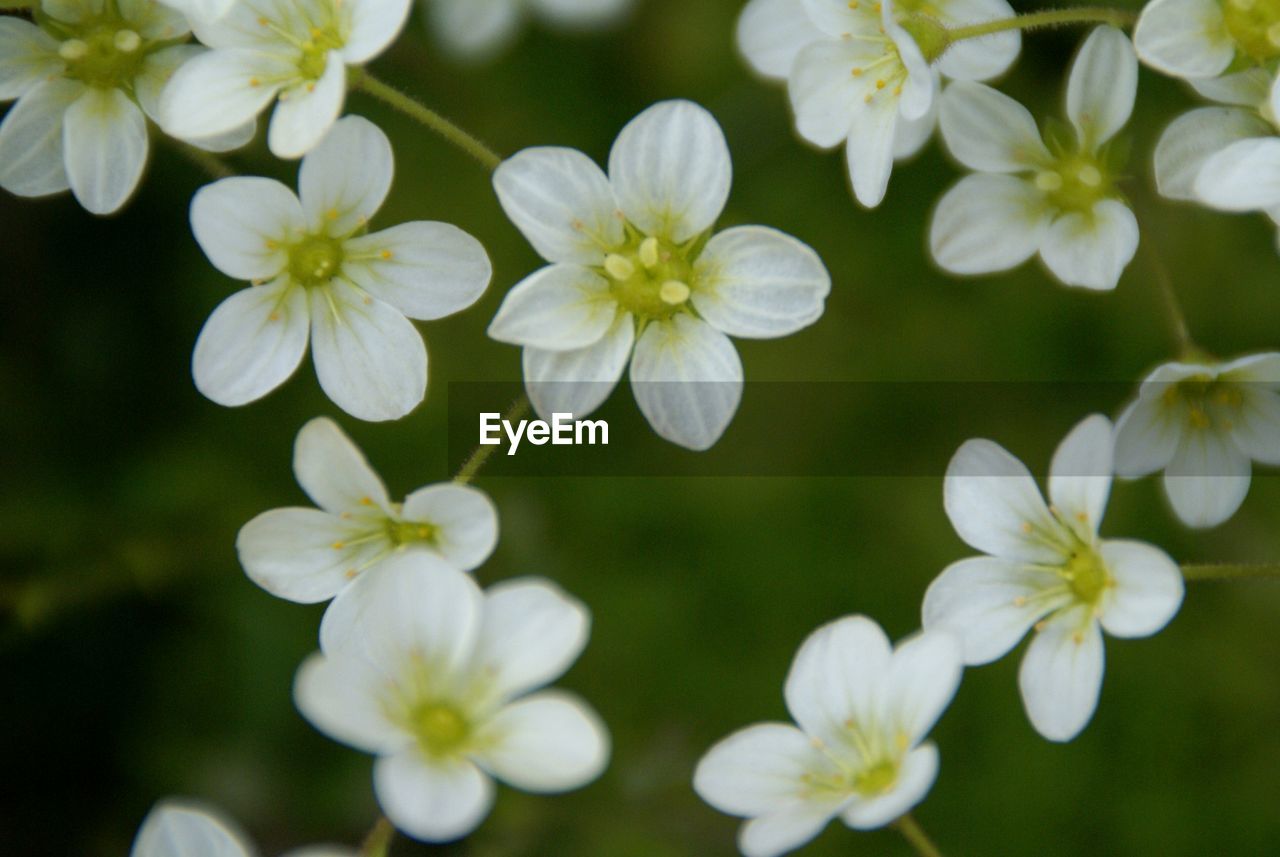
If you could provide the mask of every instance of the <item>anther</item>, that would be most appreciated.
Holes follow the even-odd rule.
[[[632,277],[635,272],[635,266],[630,260],[623,256],[615,253],[607,256],[604,263],[604,268],[609,275],[616,280],[620,281],[624,281]]]
[[[852,76],[857,77],[861,76],[864,72],[863,68],[859,67],[854,67],[852,70]]]
[[[379,255],[384,260],[392,260],[394,253],[390,250],[383,249]]]
[[[1088,187],[1096,188],[1102,184],[1102,175],[1098,168],[1092,165],[1086,165],[1079,170],[1078,177],[1080,182]]]
[[[89,53],[89,48],[86,42],[78,39],[72,39],[63,43],[59,48],[58,54],[65,60],[70,61],[75,61],[83,58]]]
[[[883,79],[877,79],[875,82],[876,89],[881,90],[885,88],[888,83]]]
[[[682,304],[688,300],[690,296],[690,288],[684,283],[677,280],[670,280],[663,283],[659,291],[659,296],[664,303],[674,306]]]
[[[1052,171],[1040,171],[1035,178],[1035,184],[1037,188],[1043,191],[1050,192],[1061,189],[1063,185],[1063,178],[1059,173]]]
[[[639,257],[641,262],[645,268],[653,268],[660,262],[660,249],[658,240],[653,237],[648,237],[641,244],[639,248]]]
[[[140,36],[136,31],[125,29],[116,32],[113,39],[113,43],[118,50],[125,53],[131,53],[137,50],[141,45],[142,41]]]
[[[336,541],[331,544],[332,549],[337,550],[341,550],[345,547],[345,543],[341,541]]]

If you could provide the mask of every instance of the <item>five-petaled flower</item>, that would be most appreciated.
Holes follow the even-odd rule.
[[[698,764],[693,785],[702,799],[723,812],[750,819],[741,829],[738,846],[746,857],[774,857],[804,845],[836,817],[854,829],[873,829],[892,823],[922,801],[936,778],[940,758],[936,746],[924,739],[952,699],[961,681],[962,663],[958,639],[945,632],[925,631],[893,647],[880,626],[866,617],[852,615],[820,628],[805,641],[795,658],[785,685],[786,706],[797,724],[765,723],[745,728],[716,744]]]
[[[201,138],[223,133],[252,120],[278,98],[269,128],[268,143],[272,152],[280,158],[299,158],[319,144],[342,111],[348,84],[347,66],[366,63],[384,50],[401,30],[410,9],[410,0],[310,0],[301,4],[290,0],[237,0],[225,15],[209,20],[193,17],[191,24],[199,40],[213,49],[181,68],[166,88],[161,99],[161,126],[169,133],[182,138]]]
[[[1141,477],[1163,469],[1165,491],[1178,518],[1192,527],[1214,527],[1228,520],[1242,505],[1251,483],[1251,461],[1280,466],[1280,354],[1268,353],[1244,357],[1225,363],[1189,361],[1160,365],[1142,384],[1137,398],[1118,419],[1116,430],[1116,474],[1123,477]]]
[[[1115,28],[1099,27],[1091,34],[1073,65],[1067,89],[1067,112],[1074,130],[1073,140],[1043,140],[1030,113],[1017,101],[980,83],[957,82],[948,88],[942,99],[940,124],[943,136],[954,157],[977,174],[965,177],[944,195],[933,214],[929,244],[935,259],[945,270],[966,276],[1014,269],[1038,253],[1047,267],[1063,284],[1099,290],[1112,289],[1137,251],[1139,232],[1136,217],[1120,196],[1105,146],[1129,120],[1137,90],[1137,64],[1129,40]]]
[[[1280,56],[1280,3],[1275,0],[1153,0],[1144,7],[1134,30],[1135,49],[1143,62],[1163,73],[1193,81],[1212,78],[1251,66],[1271,68]]]
[[[374,124],[354,115],[339,122],[321,146],[303,160],[299,178],[300,196],[275,180],[252,177],[227,178],[199,190],[192,203],[191,220],[196,239],[212,263],[226,275],[256,283],[225,300],[207,321],[196,345],[192,369],[200,392],[221,405],[235,406],[254,401],[282,384],[300,364],[310,339],[320,384],[328,396],[348,413],[365,420],[390,420],[403,416],[423,401],[427,382],[427,353],[421,337],[408,318],[433,321],[474,304],[489,282],[492,268],[481,244],[453,225],[417,221],[366,234],[368,223],[390,189],[394,167],[389,140]]]
[[[821,317],[831,278],[813,249],[786,234],[760,226],[736,227],[714,235],[712,229],[728,198],[732,169],[727,144],[713,116],[688,101],[671,101],[650,107],[624,128],[611,151],[608,177],[584,154],[567,148],[529,148],[503,163],[493,180],[504,210],[549,265],[511,289],[490,327],[492,338],[522,346],[525,382],[538,413],[569,412],[581,417],[596,409],[610,394],[630,360],[630,378],[639,407],[660,436],[691,449],[708,449],[723,433],[741,401],[742,363],[729,337],[770,338],[791,334]]]
[[[511,42],[525,17],[533,13],[552,26],[569,30],[593,30],[616,22],[630,10],[635,0],[422,0],[429,21],[439,40],[448,51],[459,56],[472,59],[488,58]]]
[[[326,612],[321,627],[321,650],[299,668],[294,692],[299,711],[321,731],[342,742],[378,756],[374,773],[375,792],[387,817],[403,832],[425,841],[448,841],[471,833],[489,812],[494,798],[493,776],[522,790],[541,793],[563,792],[586,785],[603,771],[609,754],[607,733],[594,712],[572,694],[537,690],[564,673],[584,648],[590,627],[587,609],[548,582],[535,579],[508,580],[482,592],[469,576],[421,551],[394,558],[356,594],[353,587],[338,595]]]
[[[962,637],[966,662],[971,665],[986,664],[1008,653],[1029,630],[1035,635],[1021,663],[1020,678],[1021,695],[1034,728],[1050,741],[1070,741],[1086,726],[1096,709],[1104,671],[1103,629],[1114,637],[1147,637],[1163,628],[1179,609],[1185,589],[1180,569],[1162,550],[1141,542],[1099,539],[1098,532],[1111,487],[1113,467],[1113,430],[1110,421],[1097,414],[1081,422],[1058,447],[1050,466],[1047,506],[1027,468],[1003,448],[987,439],[966,441],[949,464],[944,486],[945,509],[963,541],[988,555],[961,560],[948,567],[929,587],[923,605],[924,628],[945,628]]]
[[[295,602],[310,603],[331,599],[355,579],[366,574],[388,558],[407,551],[425,551],[466,572],[480,566],[494,550],[498,532],[497,512],[487,495],[475,488],[446,482],[417,489],[401,503],[392,503],[383,483],[356,446],[331,419],[317,418],[303,426],[295,443],[294,470],[300,485],[320,508],[288,508],[271,510],[258,515],[241,529],[236,543],[240,561],[249,577],[272,594]]]
[[[196,802],[182,799],[167,799],[157,804],[146,817],[136,836],[129,857],[254,857],[257,852],[236,825],[217,812]],[[355,849],[329,845],[318,845],[291,850],[282,857],[358,857]]]
[[[161,93],[175,71],[205,52],[202,47],[182,43],[190,32],[184,16],[151,0],[43,0],[37,18],[40,26],[12,16],[0,16],[0,100],[19,99],[0,125],[0,187],[19,196],[40,197],[71,189],[79,203],[93,214],[110,214],[121,208],[135,191],[145,168],[149,150],[147,119],[159,122]],[[243,145],[253,134],[252,118],[215,131],[187,137],[201,148],[220,151]]]

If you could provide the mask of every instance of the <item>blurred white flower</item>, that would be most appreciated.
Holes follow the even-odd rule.
[[[958,639],[947,633],[927,630],[893,647],[879,625],[864,616],[852,616],[828,624],[811,635],[797,653],[785,685],[786,706],[799,727],[782,723],[757,724],[735,733],[714,746],[697,766],[693,785],[699,796],[720,811],[750,819],[741,829],[737,845],[746,857],[774,857],[804,845],[837,817],[854,829],[873,829],[887,825],[908,812],[925,797],[936,777],[940,757],[934,744],[923,741],[953,697],[961,680],[962,664]]]
[[[927,141],[936,125],[931,76],[923,71],[933,59],[940,74],[953,79],[986,80],[1005,72],[1020,51],[1020,33],[1009,31],[941,46],[942,54],[931,58],[928,43],[940,33],[939,27],[952,28],[1014,16],[1006,0],[941,0],[933,3],[901,2],[891,5],[871,1],[852,3],[829,0],[751,0],[743,11],[737,27],[738,45],[753,68],[768,79],[788,80],[801,136],[820,146],[833,147],[847,140],[851,176],[857,197],[864,205],[875,206],[883,196],[894,161],[914,155]]]
[[[1020,686],[1025,708],[1036,731],[1052,741],[1070,741],[1086,726],[1095,711],[1104,673],[1102,630],[1115,637],[1146,637],[1165,627],[1180,607],[1185,587],[1179,567],[1162,551],[1143,542],[1099,539],[1098,532],[1112,483],[1113,451],[1112,424],[1098,414],[1077,425],[1056,450],[1050,469],[1047,507],[1028,469],[1002,447],[988,440],[968,440],[949,464],[944,489],[945,509],[961,539],[988,555],[961,560],[948,567],[929,587],[923,605],[924,627],[949,629],[963,639],[965,660],[969,665],[988,664],[1010,651],[1029,630],[1035,635],[1021,663]]]
[[[204,51],[196,45],[180,44],[190,31],[183,16],[151,0],[45,0],[37,14],[39,26],[13,16],[0,16],[0,101],[19,99],[0,124],[0,187],[22,197],[40,197],[71,189],[80,204],[94,214],[105,215],[119,210],[136,191],[149,153],[147,118],[158,121],[160,93],[174,71]],[[254,133],[251,122],[225,128],[222,138],[200,133],[190,142],[212,151],[242,146]]]
[[[594,29],[617,23],[631,8],[636,0],[422,0],[430,24],[445,49],[456,55],[473,59],[488,58],[510,43],[526,17],[534,14],[553,27],[570,30]]]
[[[1191,80],[1211,78],[1251,65],[1270,68],[1280,56],[1280,5],[1270,0],[1151,0],[1143,9],[1134,31],[1134,41],[1138,55],[1144,63],[1166,74]]]
[[[162,128],[180,138],[200,138],[221,134],[252,120],[278,98],[267,140],[271,151],[280,158],[298,158],[315,148],[341,114],[347,88],[346,66],[364,64],[382,52],[397,36],[409,12],[410,0],[237,0],[226,14],[210,21],[194,16],[190,22],[199,40],[213,49],[182,67],[162,93],[160,108]]]
[[[425,551],[466,572],[480,566],[495,549],[498,531],[497,512],[487,495],[474,488],[445,482],[416,489],[401,503],[392,503],[382,482],[356,446],[331,419],[317,418],[306,424],[297,435],[293,469],[300,485],[320,508],[282,508],[261,513],[242,528],[236,543],[241,564],[253,581],[276,596],[304,604],[330,599],[357,577],[370,571],[389,557],[408,551]]]
[[[224,16],[238,0],[159,0],[165,5],[181,13],[189,20],[196,20],[209,21],[216,20]]]
[[[136,835],[129,857],[254,857],[257,852],[233,823],[212,809],[195,802],[176,799],[167,799],[158,803],[147,816]],[[355,849],[329,845],[319,845],[292,850],[282,857],[358,857]]]
[[[1179,519],[1191,527],[1214,527],[1231,518],[1243,503],[1251,481],[1251,461],[1280,466],[1280,352],[1246,356],[1226,363],[1176,362],[1160,366],[1142,383],[1137,400],[1123,412],[1116,426],[1116,474],[1125,477],[1141,477],[1163,469],[1165,490]]]
[[[581,417],[596,409],[610,394],[630,361],[630,377],[639,407],[660,436],[691,449],[707,449],[717,441],[733,417],[741,396],[743,368],[729,336],[774,339],[813,324],[822,312],[831,281],[820,259],[808,246],[783,233],[760,226],[736,227],[714,235],[711,231],[728,198],[732,169],[726,141],[714,118],[706,110],[685,100],[651,106],[625,127],[612,149],[608,177],[584,154],[567,148],[532,148],[517,154],[498,168],[493,182],[505,211],[549,265],[511,289],[488,331],[497,340],[524,346],[524,375],[530,398],[541,415],[564,411]]]
[[[256,400],[285,382],[301,362],[310,339],[321,387],[344,411],[364,420],[391,420],[405,415],[424,399],[427,381],[427,354],[421,336],[408,319],[433,320],[458,312],[476,301],[488,284],[492,269],[483,247],[475,239],[448,223],[411,222],[366,235],[369,220],[383,202],[392,182],[393,160],[389,141],[376,125],[354,115],[338,122],[322,144],[303,161],[299,176],[300,198],[278,181],[253,177],[228,178],[200,189],[191,205],[191,221],[196,239],[212,263],[226,275],[255,283],[224,301],[206,322],[196,345],[192,367],[197,388],[219,405],[238,406]]]
[[[959,82],[949,86],[941,101],[941,131],[950,151],[965,166],[978,172],[962,179],[942,197],[933,215],[930,236],[931,253],[943,268],[955,274],[984,274],[1013,269],[1038,253],[1052,274],[1066,285],[1099,290],[1111,290],[1135,254],[1139,239],[1138,222],[1115,186],[1116,175],[1104,147],[1129,120],[1136,96],[1137,64],[1129,40],[1115,28],[1099,27],[1089,37],[1072,67],[1067,90],[1067,112],[1074,130],[1073,139],[1043,141],[1031,115],[1018,101],[979,83]]]
[[[395,827],[418,839],[436,842],[456,839],[475,830],[492,807],[495,778],[528,792],[553,793],[576,789],[595,779],[605,768],[609,754],[607,733],[592,709],[565,692],[537,690],[562,675],[584,649],[590,628],[586,608],[545,580],[522,579],[500,583],[483,593],[467,575],[425,553],[411,553],[390,560],[381,571],[339,594],[327,611],[321,626],[321,650],[300,667],[293,692],[300,712],[319,730],[344,743],[377,756],[373,780],[379,803]]]

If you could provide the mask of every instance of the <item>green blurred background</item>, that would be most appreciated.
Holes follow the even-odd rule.
[[[0,428],[6,453],[0,492],[0,662],[4,696],[0,709],[0,854],[122,855],[152,802],[174,793],[209,800],[239,820],[270,855],[316,840],[357,843],[376,816],[368,758],[320,736],[295,712],[289,692],[295,666],[314,648],[320,609],[274,600],[243,577],[232,549],[237,527],[265,508],[304,503],[289,468],[293,435],[308,417],[331,414],[355,437],[397,495],[446,476],[446,394],[448,381],[518,379],[518,352],[483,335],[504,291],[540,263],[497,206],[485,175],[460,153],[357,93],[347,108],[376,120],[394,140],[399,178],[375,228],[415,218],[453,221],[482,239],[495,261],[494,287],[463,315],[423,327],[433,359],[427,404],[398,424],[358,424],[321,395],[309,363],[279,393],[239,411],[219,408],[196,394],[188,372],[192,344],[210,310],[237,285],[209,267],[190,235],[185,209],[204,176],[160,142],[140,195],[119,218],[89,217],[67,196],[38,202],[0,198]],[[545,574],[590,604],[596,622],[590,648],[562,683],[595,703],[615,736],[613,763],[601,781],[566,797],[536,797],[502,789],[494,815],[465,843],[435,849],[398,839],[393,855],[681,857],[733,855],[736,822],[704,806],[690,789],[691,770],[708,745],[740,725],[784,716],[780,687],[796,646],[819,624],[854,611],[873,615],[896,638],[915,629],[924,587],[948,562],[968,554],[942,514],[940,478],[480,478],[501,509],[502,543],[478,579]],[[736,177],[725,223],[765,222],[798,236],[820,251],[836,282],[825,316],[810,330],[778,342],[740,343],[750,380],[1136,381],[1172,348],[1150,269],[1139,256],[1112,295],[1061,289],[1033,264],[1012,274],[965,282],[938,273],[924,252],[928,210],[957,173],[936,145],[895,173],[886,204],[870,213],[853,205],[839,156],[810,151],[793,138],[784,92],[751,77],[732,46],[739,0],[642,0],[628,25],[606,35],[572,37],[535,27],[497,61],[473,68],[442,61],[417,12],[399,43],[372,68],[508,153],[531,144],[572,145],[603,161],[619,127],[654,100],[694,98],[720,118],[734,154]],[[1171,628],[1147,641],[1110,641],[1101,709],[1084,735],[1066,747],[1043,742],[1028,725],[1016,691],[1017,656],[971,672],[935,735],[944,755],[940,779],[916,815],[949,855],[1255,855],[1280,853],[1280,652],[1275,635],[1280,585],[1195,583]],[[1129,184],[1147,241],[1171,269],[1197,341],[1222,356],[1280,345],[1280,270],[1273,229],[1262,217],[1233,217],[1161,202],[1152,191],[1149,153],[1162,126],[1193,102],[1179,86],[1143,71]],[[1231,523],[1203,535],[1178,527],[1153,480],[1117,486],[1103,533],[1151,539],[1184,561],[1280,559],[1280,484],[1264,475]],[[1043,116],[1059,114],[1065,68],[1082,32],[1032,36],[1004,87]],[[950,450],[967,437],[942,413],[905,434],[870,439],[838,428],[862,423],[835,412],[830,423],[794,425],[782,410],[764,417],[818,451],[926,443]],[[1010,414],[997,438],[1038,470],[1078,415],[1029,424]],[[835,824],[805,854],[908,854],[893,831],[859,835]],[[270,160],[260,139],[233,166],[293,182],[296,166]],[[731,428],[717,454],[730,455],[743,428]],[[610,407],[634,409],[622,390]]]

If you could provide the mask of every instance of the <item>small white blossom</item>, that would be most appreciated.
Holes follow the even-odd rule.
[[[493,180],[505,212],[549,264],[512,288],[488,330],[493,339],[524,346],[524,376],[531,400],[541,415],[564,411],[582,417],[604,403],[630,362],[630,377],[639,407],[660,436],[691,449],[707,449],[717,441],[738,409],[744,372],[730,336],[774,339],[813,324],[822,314],[831,279],[818,256],[806,244],[775,230],[753,225],[712,233],[729,194],[732,170],[727,144],[714,118],[705,109],[684,100],[652,106],[625,127],[611,151],[608,177],[584,154],[567,148],[529,148],[501,164]]]
[[[421,551],[396,557],[359,587],[341,592],[326,612],[321,628],[321,654],[314,655],[300,667],[293,692],[299,709],[315,727],[337,740],[377,756],[373,780],[379,804],[396,827],[419,840],[448,842],[472,832],[488,814],[494,799],[493,777],[526,791],[548,794],[576,789],[595,779],[608,763],[608,736],[594,711],[569,693],[539,689],[563,674],[583,650],[590,630],[587,609],[548,582],[528,578],[504,582],[482,593],[470,577]]]
[[[1274,67],[1274,61],[1280,57],[1280,4],[1272,0],[1153,0],[1144,7],[1134,31],[1135,48],[1143,62],[1163,73],[1193,81],[1215,77],[1247,66]]]
[[[364,64],[382,52],[397,36],[408,14],[411,0],[237,0],[225,15],[209,20],[194,17],[191,24],[199,40],[213,49],[180,69],[165,90],[161,100],[161,126],[171,134],[187,139],[218,135],[252,120],[278,99],[267,136],[271,151],[280,158],[299,158],[316,147],[340,115],[347,90],[347,66]]]
[[[924,627],[949,629],[963,638],[965,661],[974,666],[994,661],[1013,649],[1028,630],[1035,630],[1019,671],[1022,697],[1033,727],[1052,741],[1070,741],[1087,725],[1096,708],[1104,671],[1103,630],[1115,637],[1134,638],[1152,635],[1168,624],[1181,605],[1185,585],[1179,568],[1161,549],[1137,541],[1100,539],[1098,532],[1110,491],[1113,465],[1112,424],[1097,414],[1081,422],[1058,447],[1051,464],[1046,505],[1028,469],[1002,447],[988,440],[968,440],[951,460],[945,480],[944,499],[949,519],[964,542],[988,555],[961,560],[948,567],[929,587],[923,605]]]
[[[71,189],[81,206],[100,216],[118,211],[133,194],[143,174],[149,151],[147,119],[158,121],[161,90],[176,70],[205,51],[196,45],[182,44],[189,32],[185,18],[152,0],[44,0],[37,15],[40,26],[13,16],[0,16],[0,101],[19,99],[0,124],[0,187],[22,197],[40,197]],[[190,138],[193,144],[216,151],[242,146],[253,134],[253,123],[225,127],[223,137],[203,133]]]
[[[721,811],[750,820],[741,828],[738,844],[745,857],[774,857],[804,845],[837,817],[854,829],[866,830],[886,826],[912,809],[925,797],[936,777],[940,758],[936,746],[924,740],[953,697],[961,680],[962,666],[958,640],[945,632],[925,631],[893,647],[879,625],[864,616],[851,616],[832,623],[811,634],[796,655],[785,685],[786,706],[797,724],[767,723],[747,727],[716,744],[699,763],[693,783],[700,797]]]
[[[236,541],[240,561],[250,579],[276,596],[305,604],[330,599],[358,577],[370,573],[388,558],[407,551],[425,551],[466,572],[480,566],[494,550],[498,533],[497,512],[486,494],[474,488],[445,482],[416,489],[401,503],[392,503],[382,482],[356,446],[331,419],[317,418],[306,424],[297,435],[293,469],[300,485],[320,508],[289,508],[269,510],[243,526]]]
[[[1030,113],[1020,103],[980,83],[959,82],[949,86],[941,101],[941,131],[949,149],[962,164],[978,173],[965,177],[944,195],[933,214],[929,241],[934,257],[943,268],[958,275],[986,274],[1015,268],[1037,254],[1063,284],[1098,290],[1112,290],[1136,252],[1139,239],[1138,221],[1119,193],[1105,146],[1129,120],[1136,96],[1137,64],[1129,40],[1115,28],[1099,27],[1091,34],[1073,65],[1067,89],[1067,112],[1074,130],[1074,140],[1043,140]]]
[[[1230,519],[1244,502],[1251,480],[1251,461],[1280,466],[1280,354],[1267,352],[1224,363],[1188,361],[1161,365],[1142,383],[1138,397],[1119,418],[1116,430],[1116,473],[1123,477],[1139,477],[1163,470],[1165,491],[1178,517],[1191,527],[1214,527]]]
[[[430,24],[446,50],[463,57],[478,59],[490,57],[511,42],[526,17],[536,16],[552,26],[568,30],[596,29],[616,23],[631,9],[635,0],[422,0]]]
[[[193,801],[166,798],[155,806],[145,819],[137,834],[129,857],[254,857],[258,853],[235,824],[211,809]],[[357,857],[356,849],[327,845],[319,845],[292,850],[282,857]]]
[[[226,275],[255,283],[224,301],[207,321],[196,344],[193,367],[196,385],[205,396],[224,406],[249,404],[279,386],[296,370],[311,343],[317,374],[324,392],[349,414],[370,421],[403,417],[424,399],[427,381],[427,353],[421,336],[409,319],[432,320],[451,315],[475,303],[489,282],[492,268],[481,244],[451,224],[416,221],[369,234],[366,227],[391,188],[394,164],[389,140],[375,125],[355,115],[340,121],[320,146],[302,161],[298,195],[275,180],[252,177],[227,178],[199,190],[191,205],[191,220],[196,239],[212,263]]]

